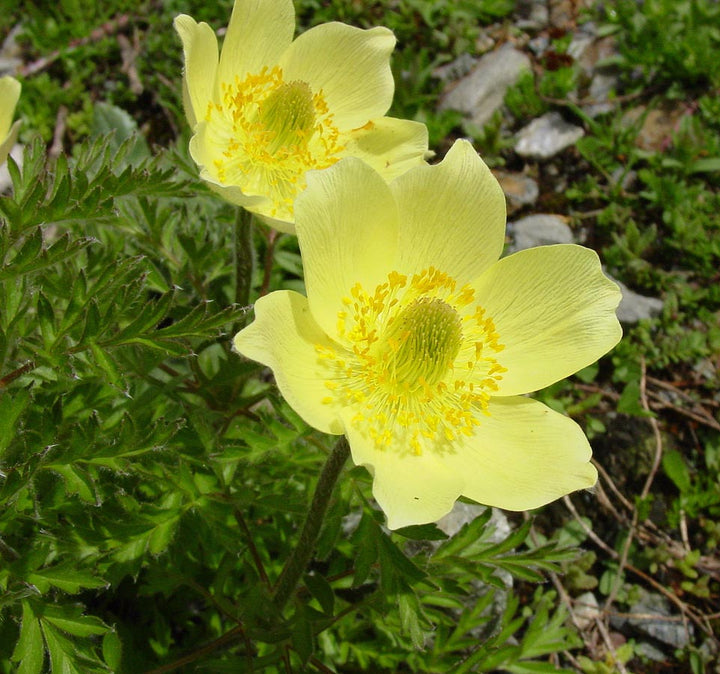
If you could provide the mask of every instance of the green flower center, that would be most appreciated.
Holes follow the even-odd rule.
[[[268,132],[266,147],[268,152],[273,153],[282,148],[301,147],[305,146],[314,129],[316,118],[312,92],[308,84],[302,81],[294,81],[281,85],[269,94],[259,107],[258,116],[260,122]]]
[[[420,297],[407,306],[390,323],[384,333],[377,354],[378,359],[384,362],[389,381],[402,391],[413,392],[424,386],[433,386],[442,380],[452,366],[462,344],[462,322],[455,309],[441,299],[425,297]]]

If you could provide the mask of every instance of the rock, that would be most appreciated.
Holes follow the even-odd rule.
[[[516,82],[521,73],[531,69],[530,58],[507,43],[500,48],[483,56],[472,71],[460,80],[442,96],[439,106],[439,110],[454,109],[463,112],[475,126],[483,127],[501,106],[507,89]]]
[[[549,20],[549,11],[546,2],[534,0],[519,0],[516,7],[516,13],[519,17],[514,26],[522,30],[532,32],[542,30],[548,26]]]
[[[634,324],[641,320],[652,318],[659,315],[662,311],[664,304],[661,299],[641,295],[631,290],[618,280],[612,279],[619,286],[622,293],[622,299],[617,310],[618,319],[621,323],[630,324]]]
[[[558,112],[549,112],[533,121],[518,133],[515,148],[516,153],[521,156],[539,159],[547,159],[556,155],[566,148],[572,145],[584,135],[584,130],[580,127],[567,123]]]
[[[0,48],[0,76],[7,75],[15,75],[18,71],[22,64],[21,56],[22,52],[20,47],[17,42],[17,38],[22,30],[22,26],[19,24],[12,28],[3,42]]]
[[[575,617],[575,622],[577,626],[581,631],[590,627],[601,614],[599,607],[598,601],[593,592],[586,592],[575,599],[573,612]]]
[[[626,632],[628,627],[655,640],[655,641],[675,649],[682,649],[688,645],[694,632],[694,626],[690,623],[684,624],[679,615],[673,615],[668,600],[658,594],[643,591],[639,600],[633,603],[627,616],[611,616],[611,625]]]
[[[479,61],[468,53],[463,53],[456,59],[451,62],[438,67],[433,70],[433,76],[446,84],[458,80],[468,74]]]
[[[565,243],[573,243],[573,232],[560,216],[548,214],[537,214],[524,217],[517,221],[508,224],[508,232],[514,241],[508,248],[508,253],[515,252],[537,246]]]
[[[589,103],[583,105],[583,111],[592,117],[612,111],[615,106],[613,98],[619,84],[619,79],[618,75],[609,73],[598,72],[593,77],[588,92]]]
[[[623,123],[629,126],[636,123],[642,118],[641,126],[636,139],[636,145],[644,150],[658,152],[666,151],[672,144],[672,135],[677,130],[680,120],[686,113],[685,105],[676,102],[647,111],[646,106],[640,106],[628,111],[623,117]]]
[[[498,181],[508,201],[509,212],[512,212],[524,206],[535,204],[539,196],[539,188],[537,182],[525,174],[517,172],[507,172],[494,169],[493,174]]]
[[[464,525],[469,523],[487,510],[486,506],[465,503],[460,501],[456,501],[452,511],[446,515],[437,522],[437,527],[447,535],[451,537],[457,534]],[[511,528],[507,516],[500,510],[493,507],[491,518],[487,525],[494,530],[489,538],[489,542],[498,543],[503,541],[511,534]]]

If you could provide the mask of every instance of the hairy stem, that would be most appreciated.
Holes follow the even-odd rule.
[[[313,497],[297,544],[286,564],[275,586],[274,603],[278,609],[282,610],[294,592],[298,582],[307,567],[313,552],[335,484],[350,452],[350,448],[347,440],[343,435],[338,441],[328,457],[317,483]]]
[[[255,263],[255,258],[253,240],[253,229],[254,218],[252,214],[244,209],[239,209],[236,220],[235,227],[234,252],[235,258],[235,302],[242,307],[248,307]]]

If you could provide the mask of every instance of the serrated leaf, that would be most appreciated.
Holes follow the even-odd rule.
[[[7,448],[16,435],[16,425],[20,417],[30,403],[30,392],[24,389],[8,391],[0,391],[0,457]]]
[[[32,233],[28,236],[20,249],[13,258],[10,263],[15,268],[15,273],[31,263],[39,254],[42,249],[43,236],[41,227],[36,227]]]
[[[84,345],[99,335],[101,327],[101,316],[96,298],[93,297],[88,303],[87,312],[85,318],[85,323],[83,329],[82,335],[79,341],[79,345]]]
[[[70,594],[75,594],[79,592],[83,589],[92,589],[103,588],[107,586],[107,582],[95,576],[88,571],[84,571],[78,570],[69,564],[63,564],[34,571],[27,576],[27,581],[40,587],[50,585]]]
[[[74,636],[83,637],[87,637],[95,635],[104,635],[109,629],[101,620],[94,616],[78,615],[71,607],[69,610],[65,607],[53,606],[48,606],[42,615],[41,620],[44,624],[49,623],[65,633]]]
[[[432,523],[428,524],[408,526],[395,530],[394,533],[412,540],[444,540],[448,539],[448,535],[438,528],[436,524]]]
[[[102,650],[103,658],[105,662],[111,670],[116,671],[120,669],[122,658],[122,643],[117,633],[113,629],[105,634],[102,641]]]
[[[15,674],[40,674],[45,660],[45,647],[39,622],[32,609],[29,602],[25,601],[22,604],[22,620],[19,638],[12,655],[11,661],[19,663]]]
[[[50,657],[51,669],[53,673],[72,674],[81,674],[80,670],[76,667],[74,655],[74,649],[72,643],[67,639],[62,636],[50,625],[44,623],[43,628],[43,633]]]
[[[92,352],[96,363],[105,373],[111,383],[119,389],[126,390],[124,379],[111,357],[96,343],[91,341],[90,346]]]
[[[49,349],[55,340],[55,316],[53,308],[51,304],[43,292],[38,293],[36,308],[38,320],[46,349]]]
[[[174,297],[174,291],[169,291],[161,296],[159,300],[145,304],[136,318],[126,327],[113,337],[113,343],[119,343],[124,341],[128,338],[135,337],[144,333],[158,324],[167,314],[172,304]]]
[[[211,314],[208,310],[209,303],[205,302],[197,305],[185,316],[172,325],[157,331],[156,336],[161,338],[180,337],[205,336],[209,330],[226,326],[231,323],[237,312],[234,307],[226,308],[216,314]]]

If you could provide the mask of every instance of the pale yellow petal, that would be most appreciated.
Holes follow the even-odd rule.
[[[489,410],[490,417],[483,416],[475,435],[464,439],[464,444],[444,457],[446,467],[463,478],[462,494],[480,503],[510,510],[524,510],[536,508],[577,490],[592,487],[597,480],[597,471],[590,462],[591,448],[581,428],[572,420],[529,398],[513,397],[490,400]]]
[[[600,358],[620,340],[623,332],[614,312],[622,296],[618,287],[603,274],[597,254],[592,250],[576,245],[569,244],[532,248],[504,258],[473,283],[476,290],[476,299],[493,321],[501,343],[506,346],[497,356],[497,361],[508,370],[502,376],[496,395],[510,396],[538,390],[572,374]]]
[[[325,433],[343,434],[343,426],[330,406],[322,402],[329,392],[325,382],[329,374],[318,357],[316,346],[332,346],[326,335],[312,318],[306,297],[291,291],[277,291],[257,300],[255,304],[255,321],[235,336],[233,343],[235,350],[244,356],[268,366],[274,373],[278,388],[291,407],[310,425]]]
[[[183,99],[186,116],[191,127],[195,126],[197,122],[205,116],[209,103],[213,97],[216,73],[218,65],[218,50],[216,37],[212,29],[204,22],[198,24],[190,16],[180,15],[174,19],[174,26],[182,41],[185,61],[183,80]]]
[[[504,195],[497,181],[468,141],[456,141],[442,162],[436,165],[418,167],[398,177],[391,185],[401,218],[399,247],[404,273],[417,272],[432,266],[464,283],[482,273],[498,259],[503,247],[506,215]]]
[[[373,477],[372,494],[387,517],[387,526],[391,529],[437,521],[451,510],[456,499],[460,496],[464,479],[462,475],[458,474],[440,458],[428,453],[419,456],[409,453],[401,453],[402,448],[376,449],[373,442],[358,428],[353,425],[351,413],[346,413],[346,432],[351,448],[353,461],[368,468]]]
[[[233,82],[237,76],[243,81],[248,74],[258,74],[264,67],[272,68],[278,61],[284,51],[291,43],[295,27],[295,15],[292,0],[235,0],[231,16],[222,48],[218,74],[220,82]]]
[[[360,158],[381,174],[385,180],[389,182],[413,167],[424,164],[424,157],[428,150],[428,131],[424,124],[408,120],[382,117],[369,122],[364,126],[349,133],[344,143],[345,149],[344,154]]]
[[[12,126],[5,139],[0,142],[0,165],[2,165],[6,160],[16,142],[21,124],[20,120],[17,120]]]
[[[302,80],[308,83],[314,92],[322,92],[333,116],[333,122],[340,130],[345,131],[362,126],[370,120],[384,115],[390,106],[394,91],[394,83],[389,62],[390,56],[395,44],[394,34],[386,28],[380,27],[365,30],[335,22],[315,26],[299,36],[281,57],[280,64],[286,81]]]
[[[10,76],[4,76],[0,78],[0,142],[2,142],[10,132],[15,111],[21,92],[21,85],[19,81]]]
[[[295,224],[304,263],[305,279],[310,305],[315,318],[329,336],[337,336],[338,311],[343,310],[342,297],[349,297],[351,288],[358,282],[371,295],[377,285],[387,281],[387,274],[394,269],[397,247],[397,210],[389,188],[383,179],[360,159],[348,158],[325,170],[308,173],[308,187],[295,201]]]
[[[209,125],[205,122],[201,122],[197,125],[195,134],[191,139],[189,147],[191,156],[199,168],[200,177],[205,181],[211,189],[223,197],[226,201],[253,211],[271,206],[270,198],[260,195],[245,194],[239,186],[226,184],[219,178],[215,166],[215,160],[221,157],[222,147],[219,140],[214,138],[213,134],[217,128]]]

